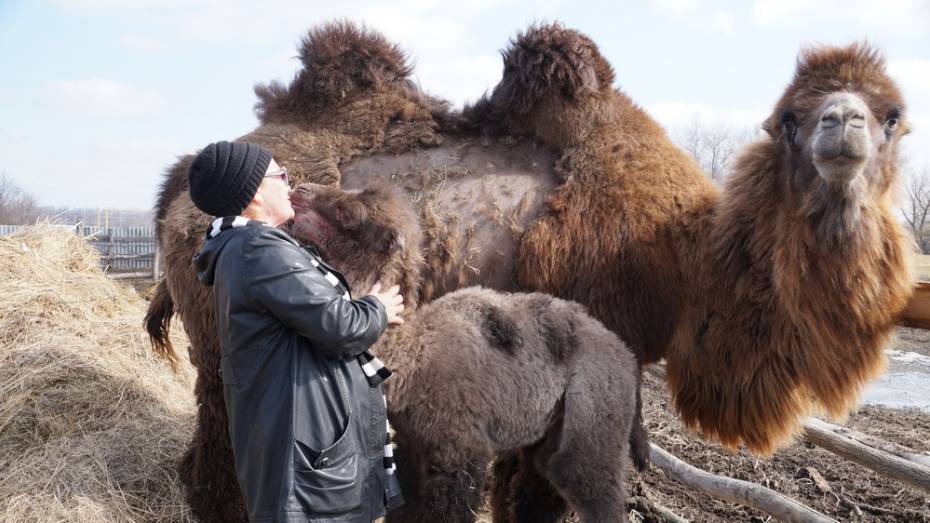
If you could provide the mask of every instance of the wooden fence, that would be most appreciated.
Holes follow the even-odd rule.
[[[79,224],[73,225],[53,225],[51,226],[68,229],[85,238],[100,253],[100,267],[111,278],[146,278],[157,279],[160,275],[159,251],[155,238],[154,227],[101,227]],[[27,226],[15,225],[0,225],[0,235],[11,234]]]

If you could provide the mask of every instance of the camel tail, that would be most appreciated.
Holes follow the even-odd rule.
[[[144,321],[145,328],[148,333],[154,352],[165,359],[173,370],[177,370],[178,362],[178,357],[171,343],[169,335],[170,323],[174,313],[174,303],[165,283],[162,279],[157,285],[153,296],[150,302]]]

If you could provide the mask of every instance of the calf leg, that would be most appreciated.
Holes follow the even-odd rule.
[[[547,523],[560,521],[567,509],[567,504],[549,481],[540,471],[534,458],[539,448],[538,444],[511,454],[505,459],[499,459],[495,466],[495,487],[492,491],[492,496],[498,496],[497,501],[492,497],[491,503],[494,522]]]
[[[509,523],[515,521],[510,510],[513,495],[512,482],[520,467],[520,458],[516,452],[510,452],[499,456],[494,463],[492,470],[492,475],[488,490],[492,521],[499,523]]]
[[[561,420],[553,429],[536,455],[537,466],[572,506],[582,523],[626,521],[626,497],[624,485],[626,465],[628,458],[630,433],[636,414],[636,378],[621,367],[606,365],[594,355],[590,358],[579,358],[573,380],[566,389]]]
[[[492,451],[479,443],[482,437],[459,434],[454,438],[449,435],[432,434],[429,438],[400,436],[405,432],[402,427],[396,426],[398,447],[403,450],[397,454],[398,471],[404,493],[405,505],[387,516],[390,523],[405,522],[470,523],[475,521],[481,508],[488,466],[491,462]],[[429,441],[439,441],[443,444],[433,444]]]

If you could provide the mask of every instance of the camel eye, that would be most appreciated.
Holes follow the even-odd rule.
[[[789,144],[793,144],[794,143],[797,131],[797,123],[795,114],[789,110],[784,110],[780,118],[783,126],[784,134]]]
[[[897,127],[900,117],[900,112],[898,109],[894,109],[894,110],[890,112],[886,118],[885,125],[889,130],[893,130]]]

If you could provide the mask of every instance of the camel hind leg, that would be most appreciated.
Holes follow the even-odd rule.
[[[535,456],[536,465],[563,497],[571,504],[582,523],[627,521],[626,511],[625,474],[629,452],[629,438],[635,415],[635,376],[626,372],[620,372],[596,358],[591,358],[590,363],[581,365],[566,391],[562,418]],[[609,357],[609,352],[605,350],[599,358]]]
[[[554,523],[560,521],[567,510],[567,504],[555,488],[541,472],[534,458],[541,445],[537,444],[499,457],[493,467],[493,480],[490,492],[490,503],[492,519],[495,523]]]

